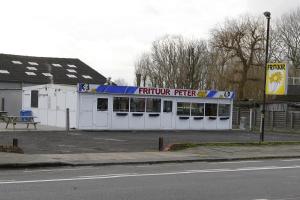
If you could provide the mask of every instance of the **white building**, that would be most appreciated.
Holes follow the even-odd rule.
[[[78,129],[121,130],[203,130],[232,129],[232,107],[234,92],[225,91],[209,91],[184,89],[150,88],[121,86],[82,84],[78,84],[77,87],[64,85],[48,84],[49,85],[32,86],[23,88],[22,108],[25,110],[32,110],[33,114],[41,124],[61,127],[65,127],[66,121],[66,108],[70,109],[70,127]]]

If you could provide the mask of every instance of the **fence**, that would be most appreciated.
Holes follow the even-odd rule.
[[[296,131],[300,131],[300,111],[266,111],[265,116],[265,129],[268,130],[275,130]],[[233,111],[233,128],[239,128],[240,122],[241,117],[244,117],[246,120],[245,128],[248,130],[260,130],[261,122],[261,112],[259,109],[239,108],[234,108]]]

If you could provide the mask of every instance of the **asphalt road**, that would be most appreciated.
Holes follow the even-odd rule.
[[[57,168],[26,170],[14,170],[0,171],[0,188],[1,200],[29,199],[31,200],[40,199],[47,200],[62,199],[69,200],[109,199],[107,200],[128,199],[146,200],[151,199],[169,199],[180,200],[184,199],[219,200],[300,200],[300,159],[297,160],[270,160],[215,163],[196,163],[153,165],[119,166],[95,167],[67,168]]]
[[[158,149],[158,138],[162,136],[165,144],[188,142],[196,143],[199,142],[240,142],[259,141],[259,134],[247,132],[230,130],[228,131],[148,131],[126,132],[109,132],[105,131],[97,132],[78,131],[67,134],[66,132],[49,132],[45,131],[23,132],[0,132],[0,145],[6,145],[12,143],[13,138],[19,138],[19,146],[28,154],[44,154],[67,153],[89,153],[112,152],[133,152],[154,151]],[[300,134],[274,133],[270,134],[266,133],[265,138],[266,141],[300,141]]]

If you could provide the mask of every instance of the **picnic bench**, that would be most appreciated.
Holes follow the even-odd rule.
[[[29,125],[32,124],[36,130],[36,125],[40,122],[36,122],[35,123],[34,118],[37,118],[33,116],[6,116],[4,117],[6,124],[6,129],[7,129],[9,124],[12,124],[14,129],[15,129],[15,125],[18,124],[26,124],[27,126],[28,129],[29,127]]]
[[[4,111],[0,111],[0,120],[4,121],[6,116],[7,116],[8,112]]]

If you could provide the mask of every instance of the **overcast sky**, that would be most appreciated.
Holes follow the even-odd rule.
[[[0,16],[1,22],[0,52],[4,53],[35,56],[79,58],[105,76],[110,77],[114,80],[121,78],[125,79],[128,84],[132,86],[134,79],[134,63],[137,57],[144,52],[149,50],[153,41],[167,34],[180,34],[188,38],[208,38],[209,32],[216,24],[221,24],[225,18],[237,17],[245,13],[259,15],[268,9],[272,14],[272,21],[283,13],[300,6],[300,0],[172,0],[80,0],[2,0]]]

